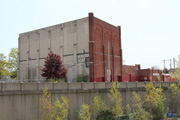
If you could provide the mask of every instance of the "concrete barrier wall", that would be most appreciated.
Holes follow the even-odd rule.
[[[112,88],[112,83],[1,83],[0,86],[1,89],[0,94],[0,120],[40,120],[41,113],[40,110],[40,98],[42,98],[42,93],[45,86],[47,86],[52,95],[51,99],[53,103],[58,97],[60,101],[61,96],[65,96],[69,98],[70,109],[69,120],[78,120],[76,111],[79,110],[80,106],[84,103],[91,105],[94,95],[95,97],[98,93],[106,103],[109,107],[112,103],[109,99],[107,94],[109,89]],[[120,84],[119,91],[120,90],[123,101],[123,106],[126,106],[130,101],[132,96],[132,92],[136,91],[134,92],[138,93],[143,99],[144,91],[144,85],[148,83],[144,82],[123,82],[121,83]],[[169,82],[165,82],[157,83],[159,82],[153,84],[158,87],[160,84],[166,88],[171,84]],[[164,91],[165,93],[166,95],[166,91]]]
[[[40,83],[0,83],[0,91],[19,91],[34,90],[38,90],[42,91],[45,87],[48,87],[49,90],[79,90],[96,89],[108,89],[112,88],[112,84],[114,83],[102,82],[94,82],[70,83],[47,83],[44,82]],[[148,84],[150,82],[121,82],[119,87],[120,89],[123,88],[123,89],[130,88],[144,88],[144,85]],[[168,87],[173,83],[178,85],[178,82],[153,82],[154,86],[157,87]]]

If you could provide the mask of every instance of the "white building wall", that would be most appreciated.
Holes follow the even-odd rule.
[[[48,53],[52,50],[55,54],[59,54],[62,58],[64,66],[68,69],[67,75],[68,79],[68,81],[75,81],[77,74],[84,74],[89,75],[89,69],[83,62],[79,63],[77,61],[77,55],[80,54],[84,54],[89,55],[89,28],[88,17],[77,20],[61,24],[36,30],[29,32],[23,33],[19,35],[19,62],[18,79],[22,80],[25,79],[33,79],[33,81],[37,81],[39,79],[43,79],[41,75],[41,70],[44,64],[44,58],[47,57]]]

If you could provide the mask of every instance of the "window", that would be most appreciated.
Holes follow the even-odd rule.
[[[86,57],[85,60],[86,67],[89,67],[89,57]]]

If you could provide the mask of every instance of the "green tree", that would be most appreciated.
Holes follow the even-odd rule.
[[[123,111],[122,100],[120,92],[118,89],[118,87],[121,85],[118,83],[113,82],[113,86],[109,91],[108,96],[110,100],[110,102],[111,100],[113,104],[111,108],[112,113],[115,114],[116,119],[117,118],[121,116],[122,114],[123,116]]]
[[[127,104],[125,109],[126,111],[126,115],[129,116],[130,116],[131,112],[131,108],[129,104]]]
[[[78,111],[78,116],[80,120],[90,120],[91,118],[90,108],[88,104],[84,104],[80,107],[80,111]]]
[[[177,111],[180,106],[180,88],[175,84],[171,84],[168,88],[170,103],[170,109],[173,113],[173,111]]]
[[[92,105],[93,117],[96,118],[98,114],[102,111],[106,110],[107,108],[106,104],[105,103],[102,99],[100,95],[98,95],[94,97],[92,103]]]
[[[135,92],[131,93],[133,94],[133,96],[131,100],[132,108],[134,114],[133,117],[134,115],[134,120],[151,120],[151,117],[149,113],[144,110],[146,109],[143,109],[143,102],[141,100],[140,96]]]
[[[6,60],[6,56],[2,53],[0,53],[0,81],[3,77],[4,76],[9,75],[9,71],[8,68],[9,70],[8,62]]]
[[[42,113],[41,120],[68,120],[69,108],[69,99],[67,97],[63,97],[62,95],[61,100],[60,102],[59,100],[57,97],[56,100],[52,105],[51,98],[51,94],[52,93],[48,92],[48,88],[46,86],[45,89],[43,91],[43,95],[41,99],[40,100],[40,109]]]
[[[176,67],[174,72],[170,72],[171,79],[172,78],[174,78],[180,80],[180,54],[175,61],[176,63]]]
[[[57,97],[56,100],[54,103],[55,116],[54,117],[55,120],[67,120],[68,119],[69,109],[69,99],[67,97],[63,97],[62,95],[61,100],[62,102],[59,101]]]
[[[17,78],[17,67],[18,59],[17,61],[18,57],[18,48],[11,48],[11,50],[8,56],[9,57],[8,61],[11,68],[10,70],[10,74],[11,78]]]
[[[40,109],[42,113],[41,120],[52,120],[55,115],[55,110],[54,110],[50,97],[51,99],[51,94],[52,93],[48,92],[48,88],[46,86],[45,89],[43,91],[43,95],[41,99],[40,100],[40,105],[41,105]]]
[[[151,114],[153,118],[153,120],[158,120],[164,118],[164,102],[166,98],[164,94],[163,95],[163,90],[160,86],[160,88],[155,88],[152,82],[149,82],[151,83],[145,85],[145,90],[146,88],[144,96],[144,102],[143,107],[144,105],[145,110]]]

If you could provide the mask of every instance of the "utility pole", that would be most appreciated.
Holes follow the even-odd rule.
[[[175,71],[175,58],[173,58],[174,68]]]
[[[164,70],[165,68],[165,61],[168,61],[164,59],[165,60],[162,60],[164,64]]]
[[[169,59],[170,63],[170,70],[171,68],[171,63],[172,59]]]
[[[109,83],[111,79],[110,76],[110,57],[109,53],[110,55],[109,48],[109,39],[108,41],[108,65],[107,76],[107,80]]]

